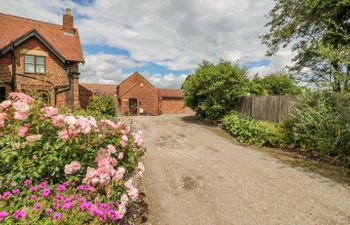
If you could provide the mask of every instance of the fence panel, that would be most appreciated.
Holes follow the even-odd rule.
[[[237,101],[235,110],[241,113],[244,117],[270,121],[276,122],[280,122],[283,117],[284,116],[289,114],[293,105],[297,100],[298,96],[248,96],[246,97],[240,97]]]

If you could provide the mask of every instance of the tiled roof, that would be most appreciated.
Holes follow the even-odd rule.
[[[78,30],[77,32],[77,28],[73,34],[65,34],[64,30],[62,25],[53,24],[34,20],[15,16],[6,14],[0,13],[0,50],[7,46],[13,41],[34,30],[35,30],[66,60],[70,61],[74,61],[83,62],[84,58],[82,50]]]
[[[158,89],[159,91],[159,96],[162,97],[171,97],[182,98],[183,96],[182,90],[180,89]]]
[[[78,84],[81,86],[87,89],[92,92],[92,94],[102,95],[115,96],[116,92],[116,85],[98,84]]]

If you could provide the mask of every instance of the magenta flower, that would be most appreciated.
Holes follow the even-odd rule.
[[[37,186],[33,186],[28,189],[33,192],[37,190],[39,188]]]
[[[34,211],[40,211],[41,207],[40,202],[37,202],[35,203],[33,209],[34,207]]]
[[[68,210],[72,207],[74,203],[72,202],[67,202],[65,203],[61,206],[62,210]]]
[[[19,220],[27,216],[27,213],[23,210],[19,210],[15,211],[12,215],[15,219]]]
[[[37,199],[37,195],[32,195],[31,198],[33,200]]]
[[[53,206],[56,210],[57,209],[60,207],[60,203],[56,202],[55,202]]]
[[[62,217],[62,213],[58,213],[60,212],[56,213],[53,215],[53,219],[56,220],[60,220]]]
[[[84,190],[85,188],[85,186],[83,185],[79,185],[77,188],[77,190]]]
[[[59,184],[56,189],[57,192],[61,192],[66,190],[66,186],[62,184]]]
[[[20,192],[20,191],[17,187],[17,189],[12,190],[12,193],[15,194],[19,194]]]
[[[24,185],[27,186],[30,184],[31,184],[32,181],[29,179],[28,179],[24,181]]]
[[[3,198],[6,199],[12,196],[12,193],[8,191],[7,191],[3,193]]]
[[[42,182],[39,184],[39,188],[43,188],[42,189],[47,187],[47,182]]]
[[[49,188],[44,188],[42,191],[42,197],[48,197],[50,195],[51,191]]]
[[[1,211],[0,214],[0,222],[6,217],[10,214],[9,213],[5,211]]]
[[[46,214],[50,214],[54,211],[52,210],[54,209],[50,208],[46,210]]]

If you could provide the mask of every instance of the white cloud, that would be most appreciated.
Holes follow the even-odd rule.
[[[288,66],[292,65],[291,61],[295,54],[294,54],[289,50],[280,50],[276,55],[271,58],[271,63],[267,66],[259,66],[251,68],[248,71],[248,76],[251,77],[257,74],[260,76],[265,76],[269,74],[277,71],[281,71],[285,70],[285,67]]]
[[[91,4],[81,5],[68,0],[6,0],[5,4],[0,4],[0,11],[61,24],[62,20],[62,14],[66,7],[72,8],[75,16],[75,25],[79,30],[83,44],[101,44],[108,47],[114,47],[127,50],[131,57],[124,58],[120,56],[107,57],[121,62],[114,61],[116,65],[109,63],[101,56],[87,56],[86,64],[83,68],[83,72],[88,75],[81,80],[96,82],[103,82],[107,83],[122,78],[122,69],[131,65],[135,62],[152,63],[164,66],[171,70],[193,70],[204,59],[212,61],[216,61],[222,58],[230,61],[243,63],[251,61],[259,61],[265,58],[266,47],[262,46],[258,37],[268,31],[264,26],[267,20],[264,16],[273,6],[274,0],[262,0],[258,1],[250,0],[154,0],[150,1],[134,0],[98,0]],[[249,70],[250,74],[257,72],[263,75],[267,73],[282,69],[291,60],[291,51],[285,51],[271,58],[272,62],[269,66],[258,66]],[[104,60],[104,63],[98,64],[93,60]],[[163,74],[159,77],[167,77]],[[156,81],[158,75],[154,75]]]
[[[81,66],[81,74],[80,83],[90,83],[113,84],[117,84],[121,82],[131,74],[124,73],[121,68],[130,68],[142,66],[144,64],[133,61],[130,57],[122,55],[106,54],[100,53],[95,55],[86,55],[86,61],[85,65]],[[188,75],[184,74],[178,76],[171,73],[162,76],[161,74],[151,74],[146,71],[138,71],[155,86],[159,88],[180,88],[187,76]]]

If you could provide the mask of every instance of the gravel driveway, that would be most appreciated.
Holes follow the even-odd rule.
[[[277,225],[317,225],[350,224],[350,188],[311,173],[307,173],[302,170],[281,162],[264,153],[234,144],[228,138],[211,128],[196,123],[190,116],[177,116],[137,117],[133,118],[133,124],[144,131],[145,146],[147,147],[146,171],[144,177],[145,187],[150,206],[149,224],[158,225],[222,225],[233,224],[242,225],[246,224]]]

